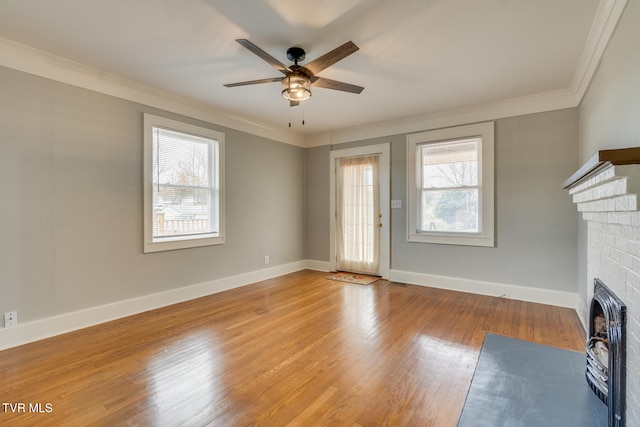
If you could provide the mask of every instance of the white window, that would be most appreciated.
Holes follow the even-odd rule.
[[[407,136],[408,204],[408,241],[415,242],[494,247],[494,126],[491,122],[415,134]]]
[[[224,134],[216,131],[156,116],[144,114],[144,253],[220,244],[224,243],[224,193],[223,189],[224,165]]]

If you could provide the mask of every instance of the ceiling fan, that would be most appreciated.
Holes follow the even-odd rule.
[[[359,48],[351,41],[347,42],[333,50],[303,66],[297,64],[305,59],[305,51],[299,47],[292,47],[287,50],[287,58],[295,65],[286,66],[266,52],[246,39],[236,39],[235,41],[262,59],[286,76],[226,84],[225,87],[233,87],[281,81],[282,91],[282,96],[290,101],[290,106],[297,106],[302,101],[308,99],[311,95],[311,86],[319,87],[358,94],[363,91],[363,87],[316,76],[316,74],[357,51]]]

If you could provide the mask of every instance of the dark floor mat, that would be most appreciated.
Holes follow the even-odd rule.
[[[585,379],[585,354],[537,344],[493,334],[487,333],[474,375],[459,422],[457,427],[573,427],[602,427],[607,425],[607,408],[590,389]]]

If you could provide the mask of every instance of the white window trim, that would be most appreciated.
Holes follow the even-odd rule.
[[[494,121],[477,124],[424,132],[407,136],[407,192],[408,220],[407,241],[412,242],[475,246],[495,247],[494,222]],[[422,144],[462,139],[471,137],[478,137],[482,138],[479,165],[479,175],[481,189],[480,204],[480,233],[417,232],[419,170],[417,155],[417,147]]]
[[[144,163],[143,172],[144,198],[143,202],[144,206],[144,246],[143,251],[146,253],[225,244],[224,197],[224,133],[201,127],[145,113],[143,118],[144,126]],[[153,136],[152,131],[153,127],[157,127],[198,136],[218,141],[218,154],[219,210],[218,214],[219,222],[219,231],[216,235],[208,234],[197,236],[178,236],[174,238],[165,238],[160,241],[154,241],[152,228],[153,224],[153,198],[152,194],[153,178]]]

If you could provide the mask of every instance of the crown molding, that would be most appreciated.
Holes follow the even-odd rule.
[[[118,76],[111,74],[5,39],[0,38],[0,65],[5,67],[112,96],[194,118],[258,136],[297,146],[304,147],[305,140],[301,134],[275,128],[267,124],[251,120],[244,117],[217,110],[198,102],[128,80]]]
[[[401,134],[430,130],[503,118],[576,107],[579,103],[575,93],[569,89],[553,91],[501,101],[497,101],[478,105],[386,122],[378,123],[374,125],[342,129],[335,131],[315,134],[307,136],[306,147],[310,148],[325,145],[331,145]]]
[[[594,76],[606,48],[625,10],[628,0],[601,0],[590,32],[572,83],[571,88],[577,95],[580,102],[583,98]]]

